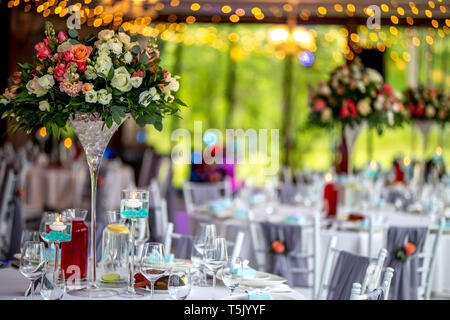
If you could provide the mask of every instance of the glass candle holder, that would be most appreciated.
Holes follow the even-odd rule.
[[[128,290],[122,295],[131,298],[136,296],[137,294],[134,287],[134,277],[135,251],[135,239],[136,223],[137,219],[146,218],[148,217],[149,203],[149,192],[146,190],[123,190],[121,193],[121,202],[120,213],[122,217],[130,219],[131,223],[129,242],[130,253],[129,254],[129,277]]]

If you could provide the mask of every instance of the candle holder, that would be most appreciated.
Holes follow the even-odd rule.
[[[42,225],[43,231],[42,229],[43,238],[50,243],[54,243],[55,247],[55,255],[54,270],[54,274],[59,274],[60,266],[59,262],[60,250],[60,243],[65,242],[71,241],[72,237],[72,219],[70,215],[66,213],[47,213],[44,217],[44,221],[45,221]]]
[[[132,298],[138,296],[134,287],[134,274],[135,252],[135,226],[137,219],[146,218],[148,217],[149,201],[149,192],[146,190],[123,190],[121,193],[121,200],[120,213],[122,217],[130,219],[131,223],[131,232],[129,238],[129,246],[130,250],[128,268],[129,266],[129,281],[127,291],[122,294],[122,296]]]

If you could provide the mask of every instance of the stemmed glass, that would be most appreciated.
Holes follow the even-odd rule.
[[[21,253],[23,253],[22,250],[24,248],[24,244],[28,241],[32,241],[39,242],[40,240],[40,233],[41,232],[37,231],[24,230],[22,234],[21,241]]]
[[[46,268],[46,263],[47,263],[44,244],[38,241],[26,241],[23,246],[21,258],[20,263],[20,272],[27,278],[31,280],[31,299],[34,299],[34,293],[35,281],[40,278]]]
[[[238,257],[230,257],[227,261],[224,267],[221,271],[221,278],[224,283],[230,290],[230,296],[233,294],[235,289],[239,286],[242,281],[243,277],[243,266],[242,259]]]
[[[196,234],[194,238],[194,246],[195,252],[193,256],[193,262],[199,266],[202,277],[198,285],[206,285],[206,277],[204,265],[205,259],[204,249],[206,243],[211,243],[215,240],[217,236],[216,227],[214,224],[204,224],[202,223]],[[198,259],[194,259],[198,256],[200,257],[200,262]]]
[[[191,268],[188,266],[179,266],[171,268],[168,281],[168,291],[170,296],[176,300],[185,300],[189,295],[191,291]]]
[[[136,225],[137,219],[148,218],[149,202],[149,192],[146,190],[123,190],[121,193],[121,202],[120,213],[123,218],[129,218],[131,221],[131,233],[129,237],[130,258],[129,261],[129,282],[127,291],[122,294],[122,296],[132,298],[138,295],[135,290],[134,285],[135,247],[136,249]]]
[[[166,270],[166,261],[163,244],[159,243],[151,242],[145,244],[141,258],[140,268],[143,276],[150,282],[151,286],[151,298],[153,298],[154,292],[154,284],[156,280],[163,276]]]
[[[226,239],[224,238],[217,238],[213,241],[209,242],[205,244],[205,264],[209,270],[213,272],[213,288],[217,287],[216,286],[216,282],[217,272],[224,266],[228,259]]]
[[[41,287],[40,294],[44,300],[61,300],[64,295],[65,295],[66,291],[66,285],[64,273],[63,269],[56,271],[48,271],[48,273],[43,273],[41,280]]]

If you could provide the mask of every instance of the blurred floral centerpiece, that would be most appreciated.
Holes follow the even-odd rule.
[[[338,123],[345,127],[347,126],[354,127],[365,122],[372,127],[377,128],[378,132],[381,132],[385,126],[394,126],[400,124],[403,119],[404,108],[402,103],[395,95],[394,91],[388,84],[384,83],[383,78],[379,72],[373,69],[364,67],[357,57],[350,65],[344,65],[340,66],[332,73],[328,82],[321,82],[318,88],[310,91],[311,122],[316,125],[328,127]]]
[[[167,115],[172,115],[178,111],[178,105],[185,105],[181,101],[175,98],[174,93],[179,89],[178,76],[173,76],[159,65],[159,51],[154,39],[150,38],[146,46],[141,48],[135,36],[131,37],[121,29],[117,33],[112,30],[101,30],[97,36],[91,35],[79,40],[77,30],[56,33],[51,23],[47,23],[45,30],[45,38],[34,46],[36,52],[35,63],[19,64],[19,69],[10,80],[11,84],[0,97],[2,104],[1,109],[3,118],[8,117],[14,118],[17,122],[13,130],[23,128],[29,131],[43,125],[56,135],[65,127],[70,116],[81,113],[98,114],[109,129],[115,121],[118,125],[126,114],[131,115],[141,127],[150,123],[158,130],[162,130],[162,118]]]
[[[435,121],[443,124],[450,121],[450,96],[444,93],[444,91],[431,86],[424,86],[422,85],[415,89],[409,88],[404,91],[404,103],[406,107],[408,118],[414,121]]]

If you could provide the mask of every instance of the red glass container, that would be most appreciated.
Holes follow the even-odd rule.
[[[325,185],[324,190],[324,209],[327,213],[327,217],[332,217],[336,216],[337,209],[338,195],[338,188],[336,183],[335,183],[330,182]]]

